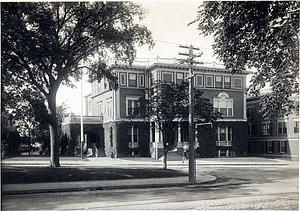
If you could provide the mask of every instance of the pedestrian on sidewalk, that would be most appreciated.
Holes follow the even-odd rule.
[[[187,150],[184,146],[183,156],[182,161],[183,164],[185,160],[186,162],[187,158]]]

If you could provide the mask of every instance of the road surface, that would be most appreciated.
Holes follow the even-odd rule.
[[[30,194],[7,196],[2,196],[2,210],[102,210],[205,210],[299,210],[299,177],[298,164],[293,166],[261,167],[263,166],[251,167],[202,167],[197,169],[198,172],[204,172],[218,177],[217,181],[210,184],[183,187],[161,188],[138,189],[106,190],[77,192],[57,193]]]

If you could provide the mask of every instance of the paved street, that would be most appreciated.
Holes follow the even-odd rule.
[[[77,192],[12,195],[2,197],[2,210],[102,210],[176,210],[191,210],[189,209],[199,210],[299,210],[298,177],[298,163],[293,161],[292,165],[284,166],[212,166],[203,166],[197,169],[198,174],[206,173],[215,176],[219,179],[212,183],[193,186],[143,189],[139,188],[133,189],[105,190]],[[186,171],[186,167],[176,167]]]

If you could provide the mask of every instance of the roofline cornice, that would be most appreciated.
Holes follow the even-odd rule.
[[[180,65],[175,64],[159,63],[155,63],[148,67],[144,66],[139,66],[135,65],[131,66],[127,65],[113,65],[109,68],[110,70],[119,69],[135,70],[144,71],[149,71],[153,70],[157,68],[165,68],[183,70],[189,70],[189,66],[188,65],[178,64]],[[239,75],[246,75],[252,73],[249,71],[243,71],[235,73],[232,73],[230,69],[219,68],[211,67],[197,66],[193,68],[195,69],[193,70],[200,71],[214,72],[225,73],[230,73],[234,75],[236,74]]]
[[[156,68],[168,68],[173,69],[188,70],[189,68],[189,66],[187,65],[182,65],[162,63],[156,63],[147,68],[147,70],[152,70]],[[214,72],[231,73],[232,73],[231,71],[230,69],[219,68],[211,67],[197,66],[193,68],[195,69],[193,70],[203,71]],[[240,74],[244,75],[252,73],[248,71],[240,71],[242,72],[233,73],[234,74]]]

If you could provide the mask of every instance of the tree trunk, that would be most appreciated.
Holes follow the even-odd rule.
[[[167,169],[167,151],[164,151],[164,155],[163,164],[163,169]]]
[[[56,168],[54,167],[60,167],[59,158],[59,147],[58,132],[58,128],[56,112],[56,92],[52,93],[50,92],[48,99],[48,107],[50,118],[51,118],[49,126],[50,136],[50,167]]]

